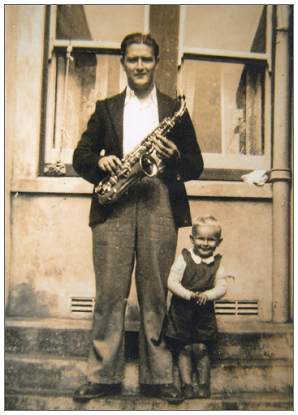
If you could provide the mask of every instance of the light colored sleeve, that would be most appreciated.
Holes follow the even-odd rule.
[[[217,271],[215,279],[215,284],[214,288],[211,289],[204,292],[208,297],[208,301],[216,300],[222,297],[226,294],[228,283],[227,281],[228,277],[225,273],[223,266],[220,265]]]
[[[190,300],[192,292],[184,287],[181,283],[186,265],[185,261],[182,255],[179,255],[172,266],[170,272],[168,279],[168,289],[174,294],[179,297],[186,299],[186,300]]]

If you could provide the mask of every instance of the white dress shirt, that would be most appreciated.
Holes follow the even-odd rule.
[[[180,254],[172,266],[170,272],[168,279],[168,287],[171,292],[177,296],[185,299],[190,301],[192,292],[184,287],[181,282],[183,277],[184,271],[186,267],[186,263],[184,259],[182,254]],[[214,288],[204,291],[207,296],[209,301],[218,299],[225,295],[227,288],[227,277],[225,274],[224,269],[222,265],[220,265],[217,271],[215,279],[215,283]],[[204,262],[208,264],[214,262],[214,256],[209,257],[204,259],[194,253],[193,249],[188,251],[190,251],[192,258],[196,264],[201,264],[199,263]]]
[[[156,88],[155,85],[147,97],[141,99],[137,97],[132,89],[127,85],[124,108],[123,123],[123,153],[124,155],[130,152],[150,133],[157,127],[159,123],[158,108],[156,92]]]

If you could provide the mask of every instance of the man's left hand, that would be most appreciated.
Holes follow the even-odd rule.
[[[158,139],[156,143],[154,145],[157,152],[160,157],[164,159],[180,158],[180,153],[176,145],[171,141],[165,137],[161,135],[158,135]]]

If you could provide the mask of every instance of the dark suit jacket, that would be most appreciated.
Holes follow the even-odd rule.
[[[99,154],[104,148],[106,156],[113,154],[122,159],[123,154],[123,115],[125,96],[125,90],[122,93],[96,103],[96,108],[88,123],[86,131],[82,135],[73,155],[73,166],[76,172],[82,177],[95,185],[107,174],[98,167]],[[177,162],[169,162],[166,174],[162,179],[167,183],[173,214],[177,227],[189,226],[191,222],[189,206],[183,181],[198,179],[203,169],[203,161],[192,123],[187,111],[168,136],[178,147],[181,157]],[[111,209],[110,205],[103,206],[98,203],[97,196],[93,191],[89,223],[90,227],[106,220]],[[176,101],[157,90],[158,109],[160,122],[167,116],[171,116],[175,109]],[[122,203],[120,198],[116,203]]]

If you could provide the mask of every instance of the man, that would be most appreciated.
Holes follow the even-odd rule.
[[[88,383],[80,387],[74,394],[74,399],[83,402],[103,396],[121,393],[124,363],[124,317],[134,261],[136,265],[135,275],[141,322],[139,336],[139,370],[140,390],[144,395],[158,397],[172,403],[179,403],[184,399],[173,384],[171,353],[165,348],[161,333],[166,311],[167,278],[175,255],[178,226],[190,226],[190,213],[183,181],[199,178],[203,168],[203,162],[191,120],[187,111],[168,138],[161,136],[155,149],[168,166],[162,175],[152,178],[145,177],[135,184],[114,204],[101,206],[98,202],[97,195],[93,192],[90,215],[90,223],[93,235],[93,256],[96,279],[96,301],[88,369]],[[125,37],[121,45],[121,62],[127,77],[128,88],[119,95],[97,102],[95,112],[91,117],[74,153],[73,165],[78,174],[95,185],[105,176],[117,171],[121,164],[121,158],[127,154],[167,116],[171,116],[175,110],[175,101],[157,90],[154,81],[154,75],[159,59],[159,48],[152,36],[135,33]]]

